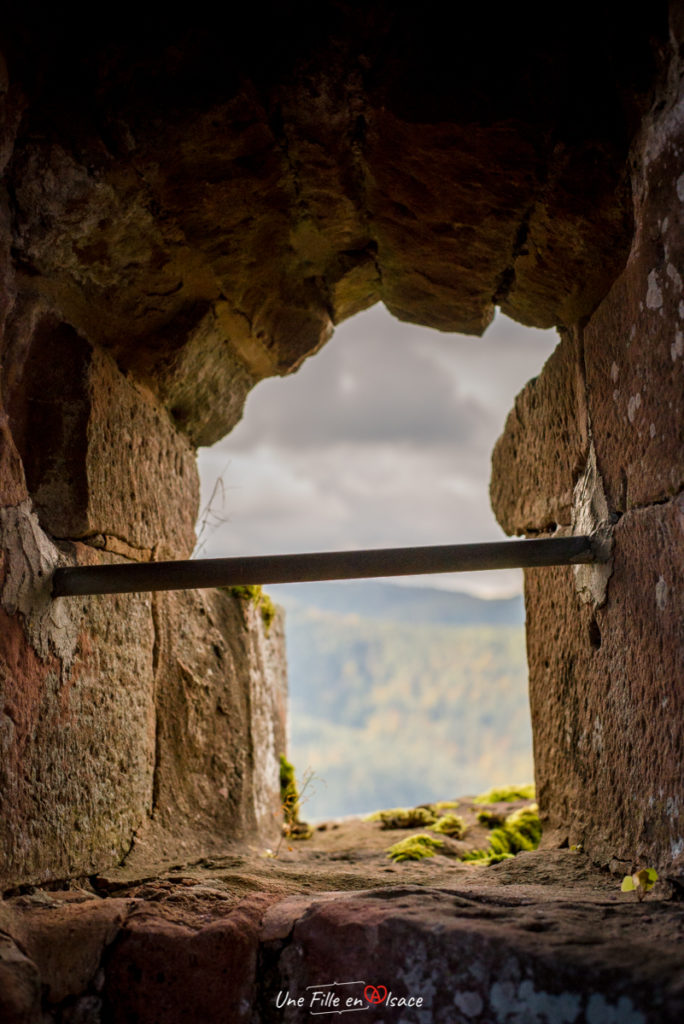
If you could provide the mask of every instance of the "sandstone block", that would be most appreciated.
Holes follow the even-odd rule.
[[[190,444],[175,429],[168,416],[149,392],[126,379],[108,354],[89,345],[69,327],[46,316],[37,326],[10,401],[10,420],[15,441],[21,453],[28,486],[44,528],[55,537],[73,539],[103,535],[99,545],[106,547],[108,537],[146,556],[188,557],[194,545],[194,521],[197,513],[198,489],[194,452]]]
[[[499,523],[508,534],[534,533],[570,524],[574,485],[588,454],[588,431],[581,349],[578,331],[562,332],[560,341],[538,377],[529,382],[519,395],[492,454],[492,474],[490,486],[490,499]]]
[[[581,520],[570,514],[573,485],[586,461],[588,442],[596,491],[605,492],[604,521],[615,522],[612,571],[606,589],[586,587],[579,596],[580,578],[570,569],[530,570],[526,575],[527,639],[536,773],[546,841],[580,843],[601,863],[674,865],[684,852],[681,769],[683,648],[681,631],[682,489],[684,479],[682,395],[682,334],[684,303],[679,267],[683,243],[680,188],[681,98],[671,79],[669,95],[647,117],[633,151],[633,188],[636,231],[626,267],[592,316],[565,336],[540,375],[520,394],[493,455],[492,502],[500,522],[508,532],[533,532]]]
[[[85,899],[81,896],[62,894],[57,899],[36,905],[30,898],[25,900],[24,919],[19,926],[23,934],[22,945],[39,972],[47,1004],[56,1005],[87,992],[100,968],[105,950],[117,935],[132,905],[131,901],[123,899]]]
[[[150,859],[222,849],[248,834],[271,843],[280,833],[279,754],[286,750],[286,694],[283,625],[279,615],[267,626],[253,602],[220,591],[122,595],[49,600],[49,575],[61,556],[46,538],[38,548],[41,534],[34,515],[32,533],[16,521],[6,537],[19,533],[22,547],[5,551],[0,643],[0,886],[73,877],[113,867],[127,855],[137,834],[135,855]],[[74,546],[78,564],[95,564],[116,558],[85,545]]]
[[[289,904],[292,915],[289,933],[282,939],[264,942],[258,1009],[261,1019],[277,1018],[289,1024],[299,1024],[315,1013],[366,1012],[371,1020],[431,1021],[440,1024],[470,1021],[602,1021],[677,1022],[683,1007],[677,951],[657,952],[638,933],[626,935],[600,904],[577,906],[575,902],[539,900],[539,890],[506,895],[504,902],[461,887],[459,891],[409,886],[313,900],[305,912]],[[347,1010],[347,998],[359,1000]],[[273,911],[265,916],[266,931]],[[625,916],[614,908],[619,921]]]
[[[631,225],[624,167],[632,125],[655,75],[652,47],[668,36],[660,6],[637,29],[594,15],[594,32],[589,40],[579,18],[569,16],[555,39],[527,19],[500,13],[498,36],[482,62],[478,44],[490,29],[486,10],[460,11],[458,36],[440,34],[418,9],[358,11],[335,4],[314,22],[305,14],[256,21],[256,12],[234,13],[225,27],[169,26],[164,41],[142,28],[135,45],[122,39],[102,50],[102,39],[78,40],[74,27],[56,46],[52,37],[36,43],[44,73],[38,85],[20,26],[9,53],[12,73],[31,98],[10,167],[15,252],[31,276],[29,287],[43,295],[86,337],[113,350],[120,365],[180,399],[182,418],[196,441],[233,426],[238,394],[221,417],[226,371],[234,374],[238,393],[244,370],[255,377],[290,372],[329,337],[331,323],[381,298],[397,316],[443,329],[482,333],[497,303],[521,321],[538,325],[569,324],[589,314],[625,262]],[[215,338],[195,392],[196,336],[205,314],[224,302],[241,324]],[[569,100],[567,86],[578,50],[583,53],[583,72]],[[45,108],[62,110],[59,119],[45,117]],[[213,409],[197,411],[208,396]]]
[[[40,1019],[41,1007],[41,984],[39,972],[35,965],[19,948],[12,938],[4,934],[0,934],[0,1019],[7,1024],[31,1024]]]
[[[588,393],[598,459],[610,503],[620,511],[673,497],[684,487],[684,228],[681,151],[681,99],[654,130],[644,157],[648,172],[635,197],[638,227],[626,268],[584,330],[584,340]]]
[[[153,623],[149,595],[121,595],[116,597],[68,599],[68,607],[47,605],[43,618],[28,616],[26,598],[20,596],[20,610],[8,605],[10,576],[5,581],[0,638],[0,852],[0,886],[89,874],[101,865],[118,863],[130,846],[132,836],[151,808],[154,760]],[[77,556],[82,565],[113,558],[80,545]],[[26,581],[31,588],[32,551],[26,552]],[[5,561],[14,572],[15,557]]]
[[[151,913],[131,918],[117,943],[107,967],[104,1000],[115,1024],[128,1024],[132,1019],[144,1024],[162,1021],[166,1024],[183,1024],[191,1020],[214,1022],[229,1020],[239,1024],[250,1022],[257,974],[259,922],[269,899],[259,894],[244,899],[227,915],[203,926],[191,928]]]
[[[597,609],[582,603],[576,591],[572,568],[526,570],[527,637],[536,779],[546,842],[581,843],[595,860],[607,865],[614,858],[625,863],[666,867],[684,850],[684,806],[681,793],[684,641],[681,630],[683,607],[684,497],[670,502],[625,514],[615,529],[613,570],[605,606]]]
[[[280,833],[282,814],[279,791],[279,754],[286,752],[286,673],[282,613],[267,626],[253,601],[235,596],[228,591],[218,589],[155,595],[156,651],[156,763],[153,819],[149,828],[142,831],[133,853],[134,859],[209,853],[224,849],[245,836],[271,843]]]

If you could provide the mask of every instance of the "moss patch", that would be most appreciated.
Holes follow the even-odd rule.
[[[300,799],[294,767],[282,753],[280,759],[280,795],[283,812],[283,835],[295,840],[308,839],[313,835],[313,830],[306,822],[302,822],[299,817]]]
[[[378,812],[376,816],[372,816],[370,820],[379,820],[384,829],[404,829],[420,827],[428,827],[434,825],[437,819],[430,809],[423,807],[418,807],[411,809],[400,809]]]
[[[463,855],[462,860],[488,864],[493,864],[509,858],[524,850],[534,850],[538,847],[541,837],[541,825],[536,805],[518,810],[507,816],[502,826],[493,829],[489,838],[489,848],[485,850],[476,850]]]
[[[265,628],[267,634],[272,622],[276,615],[276,607],[269,595],[265,593],[260,585],[237,585],[222,588],[238,599],[250,602],[258,608]]]
[[[477,822],[484,825],[488,828],[491,829],[502,826],[505,821],[505,814],[498,813],[493,811],[486,810],[482,810],[477,813]]]
[[[377,811],[365,816],[362,820],[371,822],[378,821],[382,823],[384,828],[407,828],[432,825],[447,812],[455,809],[459,806],[459,802],[454,800],[447,800],[418,806],[413,808],[396,808]]]
[[[522,785],[494,788],[487,792],[476,797],[473,802],[480,804],[490,804],[502,802],[515,802],[519,800],[531,800],[535,799],[535,788],[533,784]]]
[[[461,816],[451,813],[440,817],[432,827],[435,832],[447,835],[455,839],[461,839],[465,835],[466,829],[466,824]]]
[[[444,845],[443,841],[430,836],[425,833],[419,833],[412,836],[407,837],[387,849],[387,854],[393,861],[398,862],[410,860],[419,860],[435,856],[435,851]]]
[[[299,812],[299,798],[294,767],[282,753],[280,759],[280,796],[285,822],[290,825],[298,820]]]

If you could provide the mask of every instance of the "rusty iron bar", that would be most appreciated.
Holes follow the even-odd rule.
[[[589,563],[600,560],[588,535],[561,538],[522,540],[473,544],[436,546],[194,560],[118,564],[60,568],[53,573],[53,597],[206,588],[210,587],[412,575]]]

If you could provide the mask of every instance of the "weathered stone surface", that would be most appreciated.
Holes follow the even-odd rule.
[[[588,140],[579,145],[557,144],[548,158],[544,185],[521,221],[509,275],[511,279],[510,289],[501,296],[501,309],[515,319],[532,326],[547,327],[556,324],[570,325],[580,320],[600,302],[613,279],[629,217],[629,187],[627,181],[616,178],[611,150],[598,141]],[[582,270],[590,254],[595,273],[591,282],[584,282]],[[594,224],[587,215],[589,207],[601,211],[601,224]],[[590,198],[578,189],[579,182],[587,182]],[[553,307],[554,315],[544,314]]]
[[[235,11],[223,28],[167,24],[163,34],[140,23],[137,38],[114,33],[105,46],[84,24],[25,27],[19,14],[7,33],[10,102],[25,108],[10,167],[15,254],[24,272],[18,289],[40,295],[86,338],[113,350],[118,360],[158,393],[196,444],[214,440],[236,423],[247,387],[265,375],[289,372],[329,338],[332,323],[381,299],[399,316],[443,329],[482,333],[496,302],[518,319],[538,325],[573,322],[591,312],[625,262],[631,226],[625,159],[631,134],[663,56],[667,30],[662,8],[653,8],[639,32],[593,11],[591,38],[574,14],[556,36],[502,10],[494,38],[483,10],[459,11],[459,33],[439,39],[438,18],[379,2],[371,14],[335,3],[316,13],[269,11],[268,18]],[[583,74],[573,75],[576,50],[583,53]],[[489,35],[488,59],[482,62],[479,41]]]
[[[46,315],[33,326],[21,367],[15,366],[9,405],[12,434],[21,453],[28,486],[43,527],[57,538],[95,538],[102,548],[124,543],[123,553],[139,553],[138,557],[188,557],[195,544],[194,526],[198,505],[198,487],[194,453],[188,442],[174,429],[167,413],[145,389],[124,378],[111,356],[93,347],[68,326]]]
[[[22,908],[18,915],[21,919],[16,926],[21,935],[24,951],[37,967],[44,990],[46,1003],[56,1005],[85,993],[94,981],[106,949],[116,936],[128,914],[132,901],[120,899],[99,900],[72,893],[39,903],[35,898],[19,899],[14,905]]]
[[[158,1022],[173,1024],[195,1020],[209,1022],[227,1020],[238,1022],[250,1022],[257,978],[258,923],[270,899],[261,894],[255,894],[240,903],[221,918],[192,929],[183,923],[175,923],[152,911],[142,911],[131,916],[109,960],[103,997],[111,1021],[123,1024],[135,1020],[143,1024]]]
[[[35,965],[19,948],[9,935],[0,933],[0,1018],[7,1024],[31,1024],[40,1019],[41,995],[41,982],[39,973]]]
[[[28,497],[21,460],[10,430],[6,413],[2,410],[0,417],[0,506],[17,506]]]
[[[684,640],[682,636],[682,482],[684,477],[681,344],[684,308],[677,258],[684,244],[679,188],[684,104],[675,58],[670,77],[634,143],[632,165],[636,233],[627,266],[591,318],[564,337],[538,379],[521,393],[494,452],[491,494],[497,516],[507,532],[536,532],[571,522],[573,529],[586,529],[597,509],[587,516],[585,486],[591,484],[608,534],[614,525],[612,560],[601,569],[529,570],[526,575],[527,630],[536,776],[546,842],[580,842],[599,863],[647,864],[680,873],[684,841],[682,774]]]
[[[280,833],[282,814],[279,791],[279,754],[286,752],[286,682],[282,612],[267,628],[256,605],[220,589],[155,595],[154,612],[156,626],[155,683],[157,724],[154,805],[151,824],[138,835],[131,858],[132,864],[162,856],[168,859],[223,851],[238,839],[250,838],[272,843]]]
[[[674,496],[684,487],[684,288],[681,275],[684,267],[684,163],[680,154],[684,132],[684,91],[679,91],[655,125],[647,120],[642,145],[643,168],[635,196],[637,228],[627,266],[585,329],[584,338],[587,384],[598,459],[612,507],[621,511]]]
[[[0,821],[0,886],[87,874],[119,862],[128,852],[138,832],[145,856],[224,849],[248,830],[265,840],[278,834],[280,817],[278,755],[285,750],[285,668],[282,621],[277,617],[267,631],[256,607],[222,592],[191,592],[154,598],[148,594],[59,599],[56,603],[41,595],[56,563],[73,563],[46,539],[33,515],[20,509],[6,537],[19,537],[22,546],[6,551],[0,638]],[[116,560],[114,556],[77,543],[73,554],[80,565]],[[145,828],[154,814],[154,828]]]
[[[684,1008],[679,950],[672,949],[663,960],[654,955],[644,932],[633,933],[634,915],[608,903],[587,905],[481,893],[408,886],[312,901],[307,908],[291,901],[289,930],[282,923],[274,940],[270,920],[275,914],[282,918],[287,903],[276,906],[266,914],[263,977],[257,1020],[309,1021],[312,1012],[348,1007],[347,998],[356,999],[355,1010],[370,1009],[371,1019],[379,1021],[396,1016],[408,1022],[524,1021],[528,1024],[545,1021],[630,1021],[641,1024],[678,1020]]]
[[[119,897],[96,899],[84,891],[46,892],[41,890],[0,902],[0,927],[9,957],[12,987],[0,986],[0,1000],[10,993],[20,1012],[8,1019],[28,1024],[94,1024],[98,1021],[178,1022],[309,1020],[325,992],[364,999],[366,984],[380,988],[383,1004],[370,1004],[369,1019],[503,1024],[519,1017],[527,1024],[597,1024],[604,1021],[657,1024],[679,1021],[684,1005],[684,982],[680,953],[684,922],[681,906],[654,890],[643,903],[619,890],[619,880],[592,867],[586,855],[568,850],[526,853],[487,869],[440,856],[429,862],[393,865],[388,876],[381,830],[375,852],[341,873],[339,855],[327,841],[335,832],[333,824],[284,858],[265,859],[256,852],[187,865],[130,882]],[[341,824],[349,842],[372,824],[356,820]],[[388,1005],[391,999],[422,999],[422,1007]],[[322,995],[311,1004],[314,985]],[[301,1008],[285,1002],[302,998]]]
[[[237,835],[249,822],[266,831],[275,809],[274,762],[282,731],[276,647],[249,618],[240,625],[224,597],[154,600],[142,596],[49,604],[49,573],[59,561],[188,554],[197,495],[190,445],[212,441],[236,423],[248,388],[265,375],[290,372],[327,340],[335,321],[381,299],[398,315],[444,329],[481,332],[496,302],[528,324],[562,323],[570,331],[549,369],[522,402],[507,471],[525,485],[520,501],[505,486],[495,499],[509,530],[543,530],[569,519],[573,483],[586,464],[592,424],[583,407],[585,361],[599,472],[613,460],[603,369],[579,328],[620,272],[628,254],[633,209],[626,189],[629,145],[647,108],[656,111],[632,150],[638,231],[658,228],[674,254],[675,246],[655,184],[660,174],[674,176],[669,140],[678,124],[664,74],[678,42],[668,37],[664,4],[650,5],[637,24],[592,5],[592,32],[573,7],[555,33],[513,8],[500,14],[493,34],[488,8],[461,11],[458,34],[442,32],[439,5],[417,8],[380,2],[364,8],[336,2],[315,10],[230,9],[206,26],[173,19],[112,23],[106,36],[65,14],[35,19],[31,7],[16,7],[3,26],[9,75],[0,68],[0,165],[7,168],[0,204],[0,248],[8,268],[0,279],[3,450],[0,457],[3,539],[2,657],[3,885],[93,871],[120,862],[135,837],[176,850],[195,829],[219,843],[221,829]],[[681,484],[671,453],[627,489],[624,505],[673,495]],[[625,272],[654,316],[666,282],[646,241],[638,234],[644,257]],[[666,358],[661,344],[651,374],[641,357],[625,366],[611,355],[631,390],[640,373],[651,387]],[[625,446],[629,477],[640,476],[641,442]],[[604,609],[620,628],[621,591],[616,583]],[[650,850],[665,859],[665,832],[656,828]],[[668,450],[664,418],[651,418],[657,439]],[[595,324],[621,325],[603,305]],[[241,694],[227,693],[224,680],[240,677]],[[585,832],[600,854],[599,830],[590,823]],[[548,411],[563,408],[563,422],[550,428]],[[197,624],[210,621],[211,652]],[[27,494],[37,503],[43,529],[31,512]],[[587,627],[596,647],[598,619]],[[60,556],[48,532],[65,542]]]
[[[684,641],[682,631],[684,579],[681,554],[684,549],[684,498],[625,514],[615,529],[614,563],[605,607],[596,609],[582,603],[575,591],[572,569],[526,570],[527,635],[535,764],[539,800],[546,831],[544,841],[579,843],[600,863],[609,864],[614,858],[628,866],[646,863],[662,870],[684,851],[684,802],[682,798],[682,722],[684,718],[684,688],[682,684]]]
[[[589,441],[581,346],[577,330],[562,333],[560,341],[538,377],[529,382],[516,399],[514,408],[508,416],[504,431],[493,450],[490,498],[497,520],[508,534],[533,533],[553,529],[558,525],[570,525],[574,485],[587,457]]]
[[[243,616],[238,602],[225,599],[234,611],[217,620],[212,641],[205,635],[206,609],[198,595],[152,603],[151,595],[51,600],[50,577],[56,565],[105,563],[121,556],[141,559],[188,556],[193,546],[198,487],[193,449],[153,393],[121,372],[110,354],[91,344],[34,298],[17,304],[4,339],[8,356],[4,384],[11,414],[3,419],[2,496],[9,504],[0,508],[2,592],[0,651],[0,887],[85,874],[119,863],[146,827],[162,793],[188,824],[185,829],[165,816],[172,833],[156,830],[154,851],[192,847],[223,848],[247,829],[273,836],[279,812],[277,755],[285,749],[282,630],[277,623],[266,639],[258,616]],[[176,704],[166,699],[171,677],[196,680],[198,671],[204,703],[197,704],[193,687]],[[169,732],[175,737],[172,757],[162,741]],[[179,663],[170,653],[179,640]]]
[[[224,435],[227,422],[235,423],[240,419],[247,394],[259,378],[259,374],[251,370],[233,353],[236,348],[243,357],[248,354],[252,361],[258,361],[258,355],[251,352],[249,331],[245,318],[234,314],[226,302],[215,304],[189,333],[184,344],[175,351],[166,352],[145,370],[144,375],[152,384],[171,413],[174,423],[198,445],[209,445]],[[228,338],[232,338],[232,347],[226,343]]]
[[[12,576],[5,578],[0,639],[0,724],[3,756],[0,760],[0,886],[93,872],[100,863],[117,863],[130,846],[132,836],[150,810],[154,759],[154,713],[152,675],[154,634],[149,595],[75,599],[48,607],[43,615],[30,615],[30,600],[38,601],[32,579],[32,550],[24,548],[28,588],[13,599]],[[76,551],[82,565],[113,558],[82,545]],[[42,562],[45,582],[49,582],[49,570],[58,563],[57,556],[52,563]],[[11,567],[19,561],[15,555],[4,562]]]

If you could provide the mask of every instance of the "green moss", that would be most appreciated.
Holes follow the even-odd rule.
[[[444,834],[456,839],[462,839],[466,831],[466,826],[463,818],[455,814],[451,813],[440,817],[433,827],[433,831]]]
[[[449,810],[456,809],[459,805],[458,801],[441,801],[434,803],[421,805],[413,808],[396,808],[376,811],[364,817],[363,821],[381,821],[384,828],[410,828],[420,826],[431,826]]]
[[[260,585],[237,585],[233,586],[218,588],[225,590],[233,596],[239,599],[250,602],[255,605],[259,609],[264,626],[267,633],[277,613],[276,607],[269,595],[265,593]]]
[[[508,853],[502,853],[498,854],[485,850],[475,850],[462,856],[461,860],[465,862],[474,862],[486,866],[498,863],[505,859],[510,859],[515,855]]]
[[[535,799],[535,788],[533,784],[521,785],[495,788],[475,798],[474,803],[483,804],[489,804],[501,802],[513,802],[525,799]]]
[[[363,820],[370,822],[383,820],[383,816],[390,815],[397,815],[406,813],[407,809],[405,808],[396,808],[392,809],[376,811],[364,816]]]
[[[292,826],[298,821],[299,813],[299,796],[297,787],[294,767],[287,759],[284,754],[280,754],[280,798],[286,825]]]
[[[490,829],[498,827],[504,824],[505,819],[505,815],[486,810],[478,811],[477,817],[477,821]]]
[[[408,860],[418,860],[434,856],[436,850],[444,845],[443,841],[432,837],[423,832],[401,840],[386,850],[389,858],[396,862]]]
[[[537,849],[541,836],[541,825],[536,804],[514,812],[507,816],[501,826],[493,829],[489,837],[489,848],[485,850],[477,850],[463,855],[462,860],[490,864],[515,856],[518,852]]]
[[[411,809],[399,809],[391,811],[379,812],[379,818],[374,820],[381,820],[383,828],[388,829],[424,827],[428,827],[434,824],[436,820],[436,816],[427,808],[423,807],[419,807]]]
[[[271,625],[277,613],[276,607],[269,595],[263,592],[262,591],[260,602],[260,614],[265,628],[265,632],[268,633]]]
[[[284,754],[280,754],[280,795],[284,821],[283,826],[283,834],[293,840],[303,840],[311,838],[313,834],[313,830],[309,824],[300,820],[299,816],[300,806],[300,794],[293,765],[287,759]]]
[[[262,589],[260,585],[236,585],[220,588],[227,591],[233,596],[243,600],[251,601],[256,604],[261,596]]]

